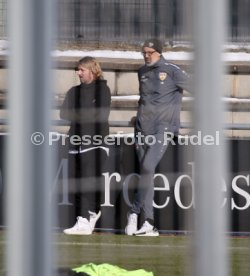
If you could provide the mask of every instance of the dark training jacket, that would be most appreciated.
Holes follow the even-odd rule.
[[[85,84],[83,83],[77,86],[72,87],[67,93],[64,101],[61,107],[60,112],[60,118],[70,121],[69,135],[80,135],[78,136],[89,135],[91,136],[96,135],[100,135],[105,136],[109,134],[109,127],[108,120],[110,112],[111,94],[106,80],[98,80],[89,84]]]
[[[160,60],[152,66],[143,65],[138,72],[139,85],[140,97],[136,123],[136,132],[140,132],[145,135],[150,135],[166,131],[168,132],[172,132],[176,135],[178,135],[180,124],[180,115],[183,90],[189,91],[188,75],[176,65],[168,62],[161,56]]]

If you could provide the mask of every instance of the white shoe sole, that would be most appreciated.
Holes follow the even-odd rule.
[[[91,235],[92,233],[92,231],[88,232],[84,231],[79,231],[73,232],[65,230],[62,232],[67,235]]]
[[[133,235],[138,236],[142,236],[146,237],[144,236],[153,237],[159,236],[159,232],[153,231],[151,232],[144,233],[146,232],[142,233],[136,233]]]

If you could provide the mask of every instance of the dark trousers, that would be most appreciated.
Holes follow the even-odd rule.
[[[144,139],[143,144],[139,145],[137,142],[136,149],[140,165],[140,180],[138,186],[137,192],[133,203],[131,212],[138,214],[142,213],[144,220],[148,219],[152,221],[154,220],[153,202],[154,196],[154,182],[153,180],[156,166],[157,166],[168,147],[168,143],[164,139],[164,133],[159,133],[151,135],[155,140],[155,144],[147,145]]]
[[[74,202],[75,212],[76,216],[89,217],[88,211],[96,212],[100,211],[101,197],[102,172],[104,172],[107,159],[107,152],[102,148],[95,147],[85,150],[72,153],[69,152],[69,176],[71,180],[71,185],[74,185]]]

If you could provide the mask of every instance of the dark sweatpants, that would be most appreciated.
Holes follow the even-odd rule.
[[[76,216],[89,217],[88,211],[97,212],[100,210],[101,192],[101,177],[104,170],[105,164],[107,160],[107,152],[102,148],[95,147],[88,150],[84,152],[69,152],[69,175],[71,182],[75,187],[75,193],[74,199],[75,205],[75,212]]]

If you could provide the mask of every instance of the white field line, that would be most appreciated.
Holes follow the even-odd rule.
[[[95,243],[87,242],[55,242],[54,244],[58,245],[62,245],[66,246],[70,245],[75,246],[98,246],[117,247],[129,247],[134,248],[132,247],[149,248],[179,248],[184,249],[182,248],[187,248],[191,245],[187,244],[186,246],[184,245],[176,245],[160,244],[156,245],[144,244],[128,244],[124,243],[120,244],[112,243],[107,243],[93,242]],[[228,249],[231,250],[245,250],[250,251],[250,248],[246,246],[246,247],[241,246],[239,247],[232,246],[228,246]],[[145,240],[148,237],[144,237]],[[140,239],[140,237],[137,238]]]
[[[184,248],[187,246],[172,246],[164,244],[155,245],[145,244],[128,244],[124,243],[120,244],[112,243],[107,243],[93,242],[95,243],[87,242],[55,242],[54,244],[58,245],[62,245],[66,246],[70,245],[75,246],[96,246],[115,247],[130,247],[151,248],[172,248],[170,247],[177,248]],[[140,239],[140,237],[137,238]]]
[[[124,243],[120,244],[116,243],[112,243],[90,242],[54,242],[52,243],[56,245],[69,246],[95,246],[114,247],[129,247],[151,248],[184,248],[187,246],[183,246],[177,245],[179,246],[174,245],[172,246],[164,244],[160,245],[140,244],[126,244]],[[7,244],[7,241],[0,241],[0,245],[4,245]],[[137,238],[140,239],[140,237]]]
[[[56,245],[71,246],[96,246],[115,247],[127,247],[134,248],[132,247],[149,248],[181,248],[181,249],[190,247],[188,246],[190,245],[174,245],[160,244],[156,245],[144,244],[128,244],[124,243],[120,244],[116,243],[112,243],[90,242],[54,242],[52,243]],[[250,249],[247,245],[246,247],[240,246],[241,247],[233,246],[228,246],[228,250],[243,250],[250,251]],[[7,243],[7,241],[0,241],[0,245],[6,245]],[[146,240],[149,237],[138,237],[138,239],[143,238]]]

